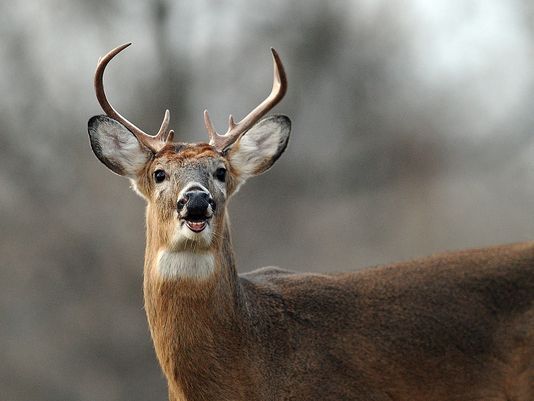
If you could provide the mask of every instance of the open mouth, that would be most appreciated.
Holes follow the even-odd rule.
[[[206,219],[197,219],[191,220],[185,219],[185,223],[188,228],[192,231],[196,233],[202,232],[207,226],[208,220]]]

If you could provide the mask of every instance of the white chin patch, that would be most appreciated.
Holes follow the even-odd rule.
[[[166,279],[172,279],[185,278],[202,280],[210,277],[213,273],[215,269],[215,261],[213,253],[209,251],[203,251],[197,252],[188,250],[175,252],[162,250],[158,253],[157,266],[157,270],[160,277]]]

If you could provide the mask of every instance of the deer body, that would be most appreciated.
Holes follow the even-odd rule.
[[[146,313],[158,360],[167,379],[170,401],[231,400],[255,400],[456,401],[532,401],[534,397],[534,242],[439,255],[424,259],[349,273],[327,274],[296,273],[268,267],[244,275],[237,275],[225,204],[245,180],[269,169],[286,147],[291,126],[288,117],[274,116],[257,121],[282,98],[286,85],[285,73],[275,52],[275,79],[272,94],[237,125],[230,117],[228,134],[217,135],[206,112],[205,119],[211,143],[189,144],[174,142],[174,133],[168,130],[168,111],[157,135],[150,137],[120,115],[108,103],[102,87],[102,73],[108,61],[126,46],[110,51],[98,64],[95,82],[97,96],[107,115],[94,117],[89,121],[90,142],[97,157],[111,170],[130,179],[138,193],[147,200],[147,237],[144,272],[144,289]]]
[[[157,352],[169,383],[171,400],[466,400],[533,400],[534,391],[533,375],[534,345],[534,244],[517,244],[508,246],[441,255],[421,260],[341,274],[305,274],[267,268],[239,276],[231,265],[218,265],[215,274],[198,288],[182,280],[171,282],[145,279],[145,296],[149,321]]]

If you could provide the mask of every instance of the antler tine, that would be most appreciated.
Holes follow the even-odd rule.
[[[159,130],[157,134],[153,137],[160,139],[164,141],[168,136],[168,130],[170,118],[170,111],[167,109],[164,114],[164,117]]]
[[[240,136],[251,128],[255,123],[272,109],[284,96],[287,91],[287,77],[281,60],[275,49],[271,48],[273,59],[273,84],[271,92],[267,98],[262,102],[237,124],[234,121],[232,116],[229,117],[229,128],[225,134],[221,135],[216,132],[210,119],[206,109],[204,113],[204,118],[206,127],[210,140],[210,144],[222,151],[236,141]]]
[[[220,136],[216,131],[212,123],[208,113],[208,109],[204,110],[204,118],[205,126],[208,132],[209,140],[210,138],[209,144],[214,145],[216,138]]]
[[[166,143],[172,143],[174,141],[174,137],[175,133],[173,129],[169,130],[166,139]]]
[[[103,76],[105,69],[108,64],[115,56],[126,48],[132,43],[126,43],[112,50],[99,59],[95,73],[94,81],[94,85],[97,99],[100,105],[107,116],[114,119],[123,125],[134,134],[139,141],[154,152],[158,151],[164,146],[167,141],[172,141],[175,132],[168,131],[170,116],[169,110],[166,110],[161,126],[157,134],[153,136],[146,133],[117,112],[109,102],[105,94],[103,82]]]
[[[228,120],[229,129],[233,129],[236,125],[236,124],[234,120],[232,115],[229,115],[229,122]]]

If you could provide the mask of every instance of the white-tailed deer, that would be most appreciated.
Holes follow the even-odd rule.
[[[137,192],[147,200],[146,223],[147,227],[144,284],[146,312],[157,356],[168,382],[169,400],[253,400],[468,401],[533,401],[534,397],[534,243],[526,243],[438,255],[424,259],[349,273],[329,274],[296,273],[275,268],[265,268],[241,275],[237,275],[226,210],[228,200],[247,179],[268,170],[287,147],[291,120],[284,116],[262,117],[279,102],[286,92],[287,80],[280,58],[274,50],[274,82],[271,94],[238,124],[230,117],[228,133],[219,136],[204,113],[210,142],[189,144],[174,141],[174,132],[168,129],[168,110],[157,135],[148,135],[116,112],[107,100],[103,89],[103,73],[108,62],[128,45],[122,45],[100,59],[95,76],[96,96],[106,115],[91,117],[88,126],[91,145],[96,156],[112,171],[131,180]]]

